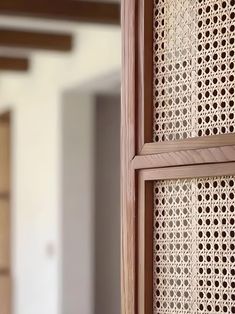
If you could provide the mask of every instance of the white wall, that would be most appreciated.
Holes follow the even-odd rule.
[[[61,312],[60,286],[61,282],[61,214],[61,140],[61,114],[60,107],[63,91],[74,86],[77,87],[120,69],[120,31],[118,27],[93,26],[73,24],[33,23],[28,19],[9,19],[1,17],[1,24],[12,26],[20,25],[24,27],[50,27],[54,29],[71,29],[75,36],[74,50],[71,54],[51,53],[40,52],[32,55],[32,71],[28,74],[18,74],[0,73],[0,110],[12,109],[13,115],[13,171],[12,175],[13,201],[12,205],[13,217],[13,253],[12,263],[14,284],[14,314],[57,314]]]
[[[59,211],[60,206],[58,196],[58,185],[54,183],[59,181],[58,139],[59,129],[59,118],[57,109],[55,99],[51,99],[50,106],[39,97],[31,106],[24,106],[14,108],[13,131],[13,201],[12,212],[13,226],[12,230],[13,234],[13,254],[12,259],[14,287],[14,307],[15,313],[39,314],[44,313],[58,313],[58,293],[59,279],[58,275],[59,249]],[[50,244],[55,252],[53,257],[47,254]]]

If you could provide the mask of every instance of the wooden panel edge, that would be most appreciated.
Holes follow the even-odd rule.
[[[136,0],[124,0],[122,4],[122,12],[121,16],[122,22],[122,40],[123,44],[122,59],[122,81],[123,85],[122,90],[121,119],[121,304],[121,308],[122,314],[136,314],[136,296],[137,292],[136,287],[136,221],[136,203],[135,188],[136,182],[135,171],[132,165],[132,160],[135,155],[135,103],[136,99],[135,94],[135,69],[136,63],[135,59],[136,39],[135,35],[136,29]]]
[[[140,170],[142,177],[144,181],[175,179],[187,178],[210,177],[218,176],[235,175],[235,162],[229,162],[227,163],[208,164],[187,166],[173,167],[166,168],[150,169]]]
[[[144,314],[148,314],[152,312],[153,300],[153,277],[152,279],[153,273],[153,183],[150,181],[147,182],[143,180],[143,178],[140,174],[139,178],[138,195],[138,313]]]
[[[191,150],[176,152],[163,153],[159,154],[149,155],[135,156],[133,160],[133,167],[136,169],[159,168],[163,167],[176,166],[196,164],[208,163],[228,162],[235,161],[235,146],[223,146],[225,147],[207,148],[195,150]]]
[[[151,141],[153,137],[153,133],[152,129],[153,121],[153,75],[149,75],[149,73],[153,73],[153,8],[153,2],[144,0],[145,1],[138,1],[138,78],[137,82],[138,86],[138,153],[142,150],[144,143]]]
[[[179,151],[199,149],[206,148],[217,147],[231,145],[235,145],[235,134],[224,134],[220,135],[215,135],[206,137],[202,137],[189,139],[177,141],[173,141],[157,143],[148,143],[144,144],[140,153],[140,155],[158,154],[160,153],[175,152]]]

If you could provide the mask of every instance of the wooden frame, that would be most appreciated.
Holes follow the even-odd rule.
[[[179,151],[208,148],[229,145],[235,145],[235,134],[229,134],[213,135],[205,137],[198,137],[182,140],[162,142],[156,143],[152,141],[153,133],[153,93],[152,95],[153,88],[153,20],[151,16],[153,17],[153,0],[136,0],[136,12],[138,12],[137,30],[135,35],[138,40],[138,43],[136,47],[137,68],[138,78],[136,75],[136,80],[138,88],[138,112],[138,123],[137,127],[138,131],[137,151],[138,155],[142,155],[157,154],[166,152]],[[134,54],[130,57],[134,58]]]
[[[135,84],[135,54],[136,40],[135,35],[136,21],[135,0],[124,0],[122,7],[122,27],[123,48],[122,55],[122,80],[124,87],[122,90],[121,125],[121,154],[122,158],[121,163],[121,235],[121,288],[122,310],[122,314],[134,314],[136,309],[136,273],[135,269],[136,249],[136,234],[135,230],[136,226],[135,203],[135,172],[131,162],[135,155],[135,91],[136,93]]]
[[[152,201],[152,181],[162,178],[185,175],[189,172],[196,175],[195,168],[202,177],[206,173],[212,175],[229,174],[234,173],[235,149],[235,134],[215,135],[208,137],[160,143],[152,143],[152,83],[152,32],[152,0],[123,0],[122,5],[122,39],[123,43],[122,60],[122,85],[121,142],[121,214],[122,218],[121,231],[122,238],[121,245],[122,255],[121,259],[122,299],[122,314],[151,314],[150,306],[151,300],[151,286],[149,286],[151,267],[149,263],[151,252],[147,248],[151,246],[150,234],[145,224],[149,224],[152,218],[139,208],[149,207]],[[146,272],[138,267],[140,261],[150,270]],[[145,290],[138,289],[138,282],[149,287]],[[141,240],[141,246],[137,243]],[[137,222],[143,221],[141,225]],[[167,169],[162,167],[172,167]]]
[[[0,263],[0,312],[6,314],[10,314],[12,310],[11,297],[12,292],[11,257],[11,190],[11,168],[10,164],[11,156],[11,114],[12,113],[8,112],[0,115],[1,143],[0,152],[1,150],[0,159],[0,178],[1,176],[0,192],[1,214],[2,224],[0,224],[1,241],[0,242],[1,246]]]
[[[226,164],[200,165],[187,166],[144,170],[140,170],[138,174],[138,179],[139,185],[138,189],[139,193],[138,214],[138,283],[138,314],[152,314],[152,302],[153,288],[151,283],[153,282],[152,275],[153,274],[152,267],[153,235],[152,236],[153,224],[153,182],[159,180],[180,179],[218,176],[235,175],[235,162],[227,163]]]
[[[153,210],[153,181],[160,180],[192,178],[207,177],[214,176],[235,175],[235,163],[207,165],[199,165],[168,168],[159,169],[141,170],[139,173],[139,194],[138,217],[139,217],[138,224],[138,272],[139,276],[138,281],[138,314],[150,314],[152,311],[152,295],[153,289],[150,283],[152,283],[152,263],[151,265],[152,258],[151,254],[152,250],[152,232],[151,232],[153,224],[152,218]]]

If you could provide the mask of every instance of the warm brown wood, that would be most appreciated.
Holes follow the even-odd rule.
[[[176,167],[172,167],[156,169],[152,169],[140,170],[140,180],[148,181],[155,180],[160,180],[188,178],[208,177],[212,176],[218,176],[235,175],[235,162],[228,163],[208,164],[199,165]]]
[[[153,5],[152,1],[138,1],[138,14],[139,12],[138,21],[138,87],[138,130],[138,151],[140,152],[144,144],[152,141],[153,135],[152,127],[153,123],[153,77],[152,73],[153,63],[152,48],[153,44],[152,35],[153,37],[152,23],[153,9]]]
[[[228,162],[235,161],[235,146],[223,146],[225,147],[208,148],[193,150],[187,150],[183,151],[175,152],[164,153],[151,155],[135,156],[133,163],[133,167],[136,169],[157,168],[173,166],[193,164],[212,163],[224,162]]]
[[[3,314],[7,314],[11,313],[11,299],[10,294],[11,296],[11,291],[10,276],[6,275],[0,275],[0,313]]]
[[[152,312],[153,292],[152,278],[153,274],[153,208],[153,186],[152,182],[146,182],[140,178],[138,191],[139,189],[138,214],[138,313],[144,314],[148,314]]]
[[[130,164],[135,155],[135,47],[136,43],[135,36],[136,21],[135,8],[135,0],[124,0],[122,3],[122,40],[123,44],[122,75],[122,82],[123,86],[122,91],[121,120],[121,233],[122,237],[121,244],[121,283],[122,305],[122,314],[136,314],[136,296],[137,292],[136,287],[136,229],[135,190],[135,175],[134,170]]]
[[[153,26],[152,13],[153,1],[143,0],[124,0],[122,9],[123,45],[124,50],[123,61],[123,72],[122,129],[122,259],[122,314],[153,314],[152,293],[152,257],[153,249],[151,245],[150,235],[153,229],[149,208],[153,209],[153,191],[152,187],[153,181],[180,178],[224,176],[225,175],[235,175],[235,134],[208,136],[177,141],[169,141],[153,143],[153,91],[152,46]],[[139,176],[138,185],[135,179],[133,168]],[[138,256],[137,265],[134,264],[136,254]],[[135,242],[135,230],[139,231]],[[135,115],[137,124],[135,126]]]
[[[11,246],[10,245],[10,136],[10,123],[11,119],[10,116],[9,112],[0,115],[0,314],[11,314],[11,289],[10,285],[11,279],[11,264],[10,260],[11,256],[10,251]]]
[[[10,216],[9,205],[9,201],[5,200],[0,200],[0,273],[3,269],[5,271],[9,269],[10,267],[10,236],[9,232],[10,228]]]
[[[47,19],[66,20],[72,21],[93,23],[116,24],[120,24],[120,8],[119,4],[114,3],[100,2],[68,0],[60,1],[62,0],[57,1],[55,0],[49,1],[43,0],[39,1],[25,0],[13,0],[9,1],[0,1],[0,15],[27,16]]]
[[[72,36],[69,34],[64,34],[48,32],[29,31],[23,30],[10,29],[0,28],[0,46],[15,47],[21,48],[40,49],[48,50],[65,51],[71,51],[72,47]]]
[[[217,147],[229,145],[235,145],[235,134],[231,133],[232,134],[226,134],[204,137],[200,137],[177,141],[171,141],[155,143],[148,143],[144,145],[140,153],[140,155],[146,155],[162,153],[167,152],[174,152],[178,151],[191,150],[203,148]]]
[[[138,313],[145,314],[152,313],[153,305],[152,301],[153,293],[153,235],[153,182],[157,180],[179,179],[207,177],[235,175],[235,162],[220,164],[222,163],[207,165],[200,165],[176,167],[171,167],[156,169],[139,170],[138,193]]]
[[[29,60],[26,58],[16,57],[12,57],[0,56],[0,72],[1,70],[6,71],[27,71],[29,68]]]
[[[10,153],[10,148],[9,144],[10,134],[9,124],[6,122],[0,122],[0,193],[1,195],[5,195],[9,193],[10,181]]]
[[[0,116],[0,123],[3,122],[5,122],[9,124],[10,122],[10,113],[9,112],[4,112],[6,113],[2,113]]]

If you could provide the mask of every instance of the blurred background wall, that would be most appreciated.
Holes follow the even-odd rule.
[[[31,72],[26,74],[0,73],[0,111],[11,110],[12,114],[12,237],[13,304],[14,314],[80,314],[102,313],[112,314],[119,313],[119,210],[117,202],[119,198],[119,118],[120,102],[118,94],[120,87],[117,79],[114,85],[115,95],[106,95],[112,80],[102,80],[115,74],[120,75],[120,29],[116,26],[105,26],[33,21],[34,20],[1,17],[1,21],[4,25],[46,29],[68,29],[74,33],[74,50],[69,54],[42,52],[32,53],[32,63]],[[104,300],[104,293],[109,293]],[[113,167],[115,179],[111,172]]]
[[[115,92],[107,94],[82,95],[76,91],[70,91],[64,95],[63,118],[63,214],[62,222],[63,250],[63,313],[107,313],[120,314],[120,195],[119,190],[120,151],[119,146],[120,134],[120,100],[119,89]],[[83,99],[82,104],[77,107],[77,99]]]

